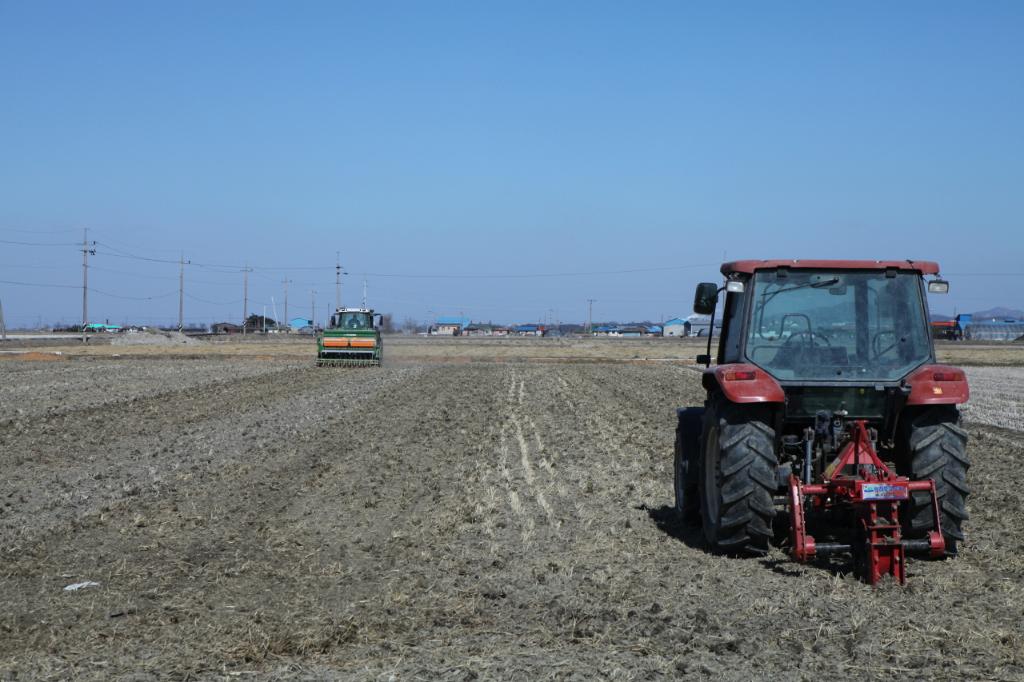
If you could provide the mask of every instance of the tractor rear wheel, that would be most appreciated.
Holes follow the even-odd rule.
[[[777,457],[774,450],[775,432],[755,409],[728,403],[721,403],[708,411],[705,421],[699,486],[704,536],[713,550],[732,553],[765,554],[772,536],[775,511],[773,497],[777,487]]]
[[[674,457],[674,477],[675,511],[679,520],[687,524],[698,524],[700,516],[698,461],[700,457],[700,440],[704,410],[703,408],[687,408],[678,410]]]
[[[948,555],[956,555],[958,542],[963,541],[962,523],[969,518],[965,501],[970,492],[966,482],[966,474],[970,464],[966,453],[967,433],[960,425],[959,411],[953,406],[938,406],[922,410],[909,420],[906,429],[906,442],[910,477],[916,480],[933,479],[936,486],[936,495],[940,510],[940,521]],[[916,492],[911,494],[904,521],[910,534],[920,536],[933,529],[934,525],[931,497],[928,492]]]

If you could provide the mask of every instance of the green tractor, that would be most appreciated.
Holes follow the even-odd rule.
[[[381,320],[381,315],[375,315],[372,309],[360,308],[338,308],[331,317],[329,327],[317,336],[317,356],[316,363],[317,367],[332,366],[380,366],[382,361],[382,341],[379,329]]]

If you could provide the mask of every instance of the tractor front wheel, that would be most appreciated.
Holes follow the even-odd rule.
[[[947,555],[956,555],[958,542],[963,541],[962,523],[969,518],[965,503],[969,492],[965,476],[970,465],[966,451],[968,435],[960,425],[959,411],[953,406],[939,406],[922,410],[907,421],[906,440],[909,476],[916,480],[931,479],[935,481],[941,528],[945,541]],[[922,536],[933,529],[934,525],[931,497],[928,492],[914,492],[907,506],[905,524],[909,533],[916,536]]]
[[[774,449],[774,431],[755,409],[728,403],[721,403],[708,411],[705,419],[699,487],[704,535],[712,549],[729,553],[765,554],[772,536],[775,511],[773,497],[777,487],[776,473],[778,462]]]

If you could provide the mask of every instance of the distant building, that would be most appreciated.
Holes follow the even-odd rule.
[[[647,327],[647,334],[654,336],[663,336],[663,327],[659,325],[651,325]]]
[[[679,318],[674,318],[664,323],[663,334],[666,337],[680,337],[688,335],[686,321]]]
[[[255,314],[251,314],[245,322],[245,328],[248,333],[257,332],[264,332],[276,328],[277,323],[274,319],[260,315]]]
[[[471,322],[469,318],[448,316],[444,316],[437,319],[431,331],[431,335],[450,336],[457,336],[462,335],[463,331],[469,326]]]
[[[687,326],[686,328],[687,336],[707,336],[710,330],[711,320],[710,316],[693,314],[687,317],[685,323]],[[720,328],[721,325],[720,321],[716,321],[715,326]]]
[[[289,321],[288,325],[292,331],[298,331],[304,327],[312,326],[312,321],[306,318],[296,317]]]
[[[518,325],[513,328],[513,333],[518,336],[542,336],[544,333],[544,327],[536,324],[521,324],[523,325]]]

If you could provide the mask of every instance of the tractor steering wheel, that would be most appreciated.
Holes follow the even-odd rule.
[[[788,346],[790,347],[799,345],[793,340],[802,337],[807,337],[808,341],[800,345],[810,348],[815,347],[817,338],[823,341],[822,347],[830,347],[830,341],[826,336],[809,330],[795,332],[790,335],[784,343],[784,347]]]
[[[887,353],[899,345],[900,341],[899,335],[893,330],[885,330],[877,333],[872,337],[871,348],[874,355],[872,359],[878,359],[883,355]],[[893,337],[893,342],[884,348],[881,347],[881,340],[888,336]]]

